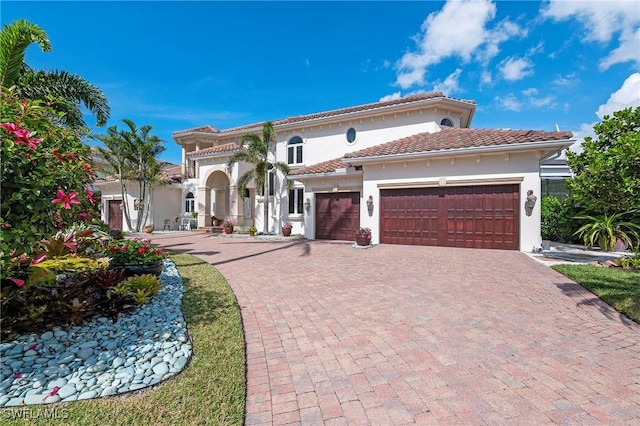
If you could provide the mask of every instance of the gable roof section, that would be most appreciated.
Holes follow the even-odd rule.
[[[445,127],[439,132],[431,133],[427,132],[414,135],[365,149],[345,154],[344,159],[355,159],[359,158],[424,152],[441,151],[502,145],[511,145],[536,142],[568,140],[573,136],[571,132],[567,132],[523,130],[504,130],[482,129],[450,128]]]
[[[232,152],[237,150],[241,148],[238,144],[233,142],[225,144],[216,146],[203,149],[189,153],[186,157],[192,158],[206,155],[226,153]]]
[[[348,160],[376,157],[380,157],[418,153],[454,151],[460,149],[469,149],[505,145],[516,145],[524,143],[559,141],[567,141],[573,136],[571,132],[567,132],[523,130],[503,130],[481,129],[451,128],[444,128],[439,132],[431,133],[427,132],[414,135],[346,154],[342,158],[327,161],[295,170],[290,173],[292,176],[325,173],[331,173],[344,166]]]
[[[466,103],[470,105],[475,105],[475,101],[448,97],[441,92],[433,92],[431,93],[424,93],[407,96],[402,98],[365,104],[322,112],[290,117],[283,119],[273,120],[272,122],[275,127],[290,124],[332,117],[354,113],[368,111],[430,99],[446,99]],[[191,133],[210,133],[227,134],[245,131],[260,129],[265,122],[260,122],[221,130],[217,130],[210,126],[206,126],[174,132],[173,135],[178,136]]]
[[[291,176],[309,174],[332,173],[336,171],[337,169],[344,168],[343,157],[334,159],[312,165],[298,169],[293,170],[288,174]]]

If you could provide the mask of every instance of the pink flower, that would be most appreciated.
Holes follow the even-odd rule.
[[[60,387],[56,386],[55,386],[50,393],[49,396],[55,396],[58,392],[60,389]]]
[[[90,216],[90,214],[86,212],[80,212],[77,217],[81,220],[87,220]]]
[[[32,344],[29,348],[29,350],[34,350],[35,352],[36,348],[37,350],[38,344]]]
[[[52,155],[56,157],[60,162],[64,162],[64,158],[62,156],[59,152],[58,150],[53,150],[52,153]]]
[[[78,195],[78,193],[74,191],[67,195],[63,190],[59,189],[57,192],[59,198],[53,199],[52,202],[54,204],[63,204],[65,209],[71,209],[71,204],[81,204],[80,201],[75,199]]]
[[[93,197],[93,192],[87,188],[85,188],[85,193],[89,202],[93,206],[95,205],[95,201]]]
[[[6,130],[13,133],[14,132],[19,129],[16,125],[15,123],[0,123],[0,127],[1,127]]]
[[[32,149],[37,149],[36,143],[42,143],[42,139],[34,138],[30,138],[30,132],[26,129],[15,128],[12,132],[16,139],[15,144],[23,144],[27,145]]]
[[[22,375],[19,370],[15,372],[14,371],[13,377],[14,379],[18,379],[22,378]]]
[[[19,287],[20,287],[24,286],[25,282],[24,280],[13,277],[9,278],[9,280],[13,282]]]

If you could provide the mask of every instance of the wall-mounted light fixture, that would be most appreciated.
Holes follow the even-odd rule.
[[[537,198],[534,194],[532,189],[531,191],[531,189],[527,191],[527,198],[525,202],[525,212],[527,216],[531,216],[537,200]]]
[[[310,199],[308,198],[307,198],[304,203],[304,208],[307,213],[309,213],[311,205]]]
[[[366,202],[368,213],[370,217],[373,215],[374,206],[373,203],[373,197],[371,194]]]

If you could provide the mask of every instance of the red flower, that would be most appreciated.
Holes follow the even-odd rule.
[[[12,277],[8,279],[14,282],[18,287],[22,287],[25,283],[25,281],[24,280],[13,277]]]
[[[85,188],[85,193],[89,202],[93,206],[95,205],[95,201],[93,197],[93,192],[87,188]]]
[[[32,344],[29,348],[29,350],[36,350],[38,346],[38,344]]]
[[[63,190],[59,189],[57,192],[59,198],[53,199],[52,202],[54,204],[63,204],[65,209],[71,209],[71,204],[81,204],[80,201],[74,198],[77,197],[78,193],[74,191],[67,195]]]
[[[49,396],[55,396],[58,392],[60,389],[60,387],[56,386],[55,386],[50,393]]]
[[[10,224],[5,222],[5,223],[2,224],[3,229],[8,229],[10,228]]]
[[[129,245],[127,244],[123,244],[122,246],[122,250],[126,251],[127,249],[128,251]]]
[[[90,216],[90,214],[86,212],[80,212],[77,217],[81,220],[87,220]]]
[[[56,157],[60,162],[64,162],[64,158],[62,156],[59,152],[58,150],[53,150],[52,153],[52,155]]]
[[[1,127],[6,130],[13,133],[14,131],[19,130],[15,123],[0,123],[0,127]]]
[[[15,372],[14,371],[13,377],[14,379],[18,379],[22,378],[22,375],[19,370]]]

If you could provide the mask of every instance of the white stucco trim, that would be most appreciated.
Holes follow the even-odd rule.
[[[355,164],[375,163],[393,161],[398,161],[415,159],[441,157],[460,156],[467,155],[494,154],[499,152],[526,151],[536,151],[553,150],[552,152],[540,155],[540,160],[544,160],[546,155],[553,155],[556,150],[566,148],[576,141],[572,139],[568,140],[537,142],[532,142],[513,144],[505,144],[489,146],[470,147],[438,150],[396,154],[378,155],[365,157],[349,158],[343,159],[343,163],[357,165]]]

